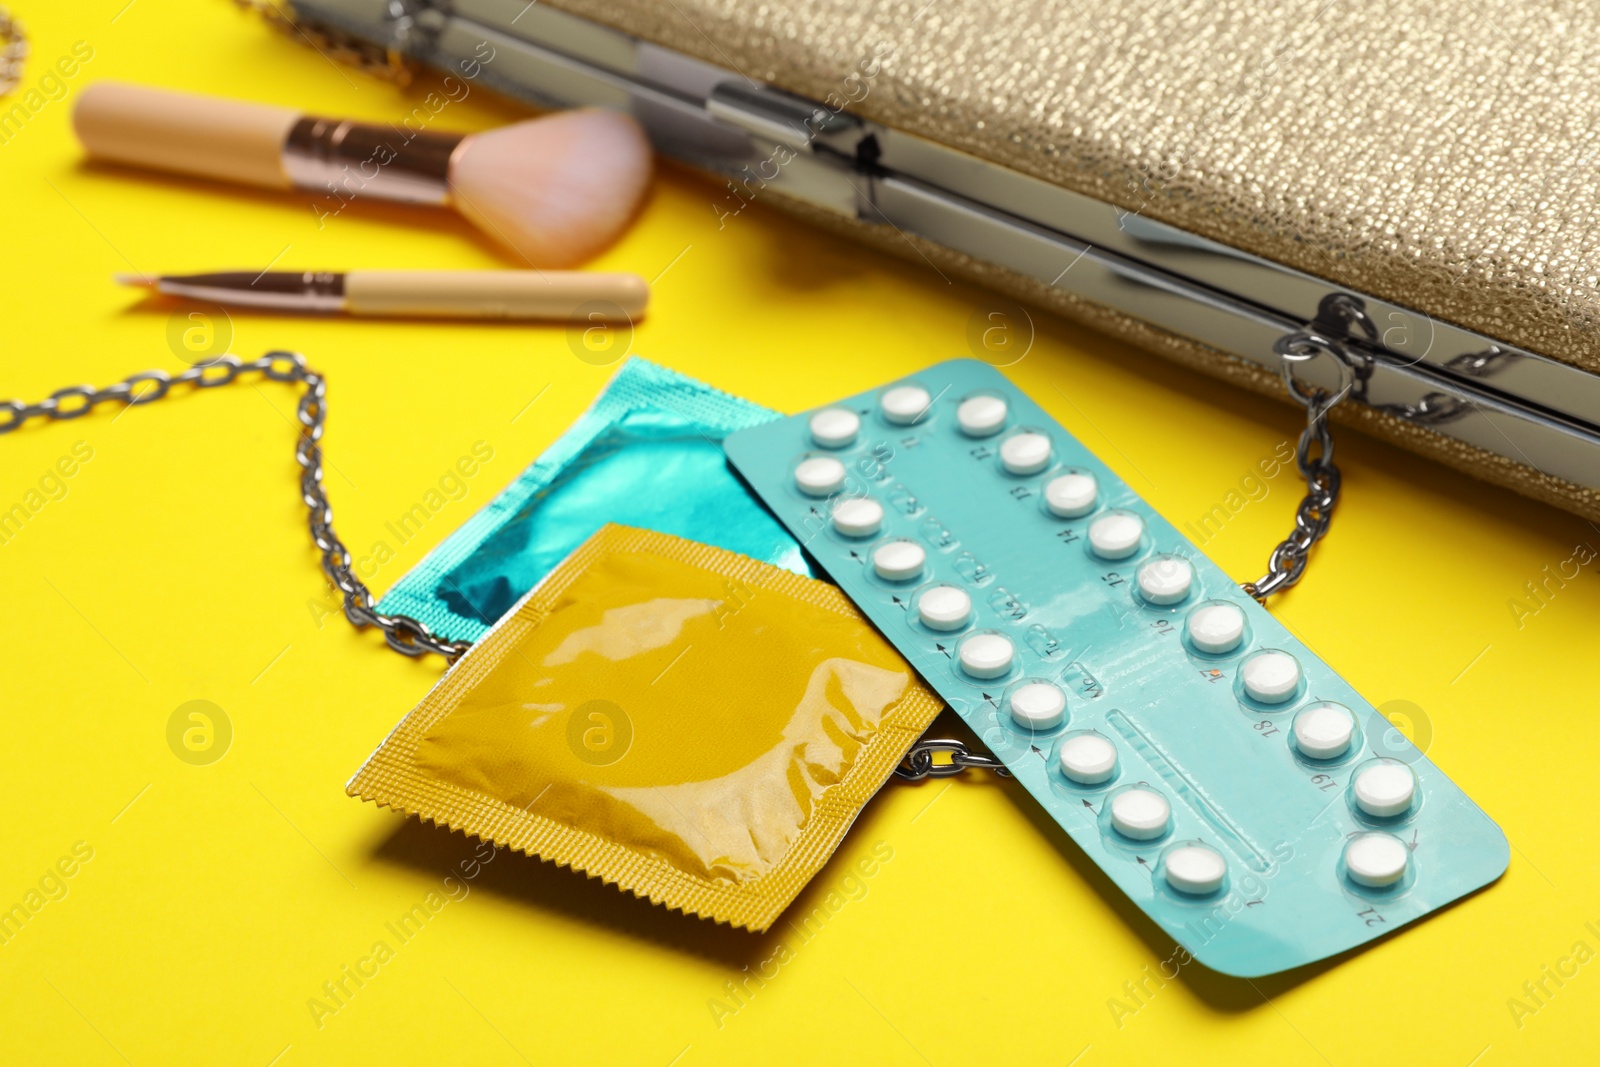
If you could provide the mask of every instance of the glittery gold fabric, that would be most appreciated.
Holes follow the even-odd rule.
[[[1600,81],[1600,24],[1584,5],[1568,0],[988,0],[810,0],[755,4],[721,0],[546,0],[552,6],[811,98],[841,102],[858,114],[1495,338],[1600,372]],[[817,209],[768,190],[769,202],[900,256],[914,255],[1254,391],[1284,397],[1281,381],[1262,368],[988,263]],[[1600,494],[1386,414],[1345,404],[1334,417],[1479,478],[1599,522]]]
[[[552,0],[554,6],[818,100],[837,93],[858,114],[1531,350],[1600,371],[1600,26],[1592,3],[1562,0],[1124,0]],[[876,55],[882,70],[864,81],[858,72]]]

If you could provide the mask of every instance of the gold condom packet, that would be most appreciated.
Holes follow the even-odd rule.
[[[766,929],[828,859],[858,814],[943,705],[837,588],[734,553],[652,531],[607,524],[575,550],[464,655],[386,739],[346,787],[349,794],[596,876],[663,905],[757,931]]]

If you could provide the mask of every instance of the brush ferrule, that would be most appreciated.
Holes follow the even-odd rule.
[[[341,273],[315,272],[268,272],[226,272],[159,278],[157,288],[160,293],[205,302],[302,312],[336,312],[346,309],[346,276]]]
[[[374,125],[304,116],[295,123],[284,142],[282,158],[284,172],[296,187],[332,194],[343,202],[365,196],[416,203],[448,204],[450,159],[466,135],[422,132],[399,126]]]

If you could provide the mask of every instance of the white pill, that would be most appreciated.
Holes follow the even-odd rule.
[[[1273,650],[1260,653],[1248,659],[1241,668],[1241,676],[1245,692],[1251,698],[1261,703],[1272,704],[1281,703],[1291,698],[1298,689],[1301,674],[1299,665],[1293,656],[1285,652]]]
[[[1401,814],[1410,808],[1416,792],[1416,778],[1411,768],[1400,762],[1385,760],[1368,766],[1358,772],[1353,781],[1352,791],[1356,805],[1363,813],[1378,818],[1388,818]]]
[[[1410,853],[1404,842],[1390,834],[1370,831],[1354,837],[1344,846],[1344,863],[1350,879],[1360,885],[1376,888],[1388,887],[1402,879],[1408,866]]]
[[[926,560],[925,550],[915,542],[903,540],[887,542],[875,549],[872,555],[874,571],[883,579],[891,581],[903,581],[916,577],[922,573]]]
[[[1303,756],[1315,759],[1334,759],[1345,755],[1349,750],[1355,730],[1355,720],[1348,708],[1336,703],[1324,702],[1307,707],[1295,715],[1292,728],[1296,747]]]
[[[1017,688],[1011,695],[1008,702],[1011,715],[1018,726],[1035,730],[1049,730],[1060,726],[1064,720],[1066,705],[1066,696],[1060,688],[1053,684],[1041,681],[1027,683]]]
[[[1138,515],[1124,511],[1111,511],[1090,525],[1088,535],[1091,548],[1095,554],[1103,558],[1112,560],[1125,558],[1135,553],[1141,543],[1144,531],[1144,522]]]
[[[1097,481],[1093,475],[1075,472],[1061,475],[1051,480],[1045,487],[1046,506],[1053,515],[1065,518],[1075,518],[1088,514],[1096,505],[1098,493]]]
[[[923,418],[930,408],[932,401],[930,394],[920,386],[904,385],[889,389],[880,397],[880,409],[885,419],[890,422],[901,425],[913,424]]]
[[[1156,605],[1169,605],[1179,603],[1189,595],[1194,576],[1193,566],[1186,560],[1178,557],[1164,556],[1147,561],[1137,571],[1137,583],[1140,593],[1148,603]]]
[[[1043,434],[1025,430],[1008,438],[1000,446],[1000,456],[1003,467],[1011,474],[1024,475],[1037,473],[1049,465],[1052,453],[1050,439]]]
[[[1117,753],[1113,744],[1102,735],[1095,733],[1083,733],[1068,738],[1063,742],[1059,754],[1059,763],[1063,774],[1070,780],[1083,785],[1097,785],[1105,782],[1114,776],[1117,765]]]
[[[877,533],[881,527],[885,511],[878,502],[869,498],[853,497],[836,502],[832,512],[833,523],[837,532],[850,537],[866,537]]]
[[[1188,615],[1186,622],[1187,634],[1194,647],[1201,652],[1219,655],[1231,652],[1239,646],[1243,638],[1245,625],[1245,615],[1238,606],[1228,603],[1203,604]]]
[[[795,467],[795,481],[798,489],[804,494],[815,497],[829,496],[841,488],[846,477],[846,469],[840,461],[831,457],[812,457],[804,460]]]
[[[1175,890],[1194,895],[1207,895],[1220,888],[1226,875],[1226,861],[1222,855],[1208,846],[1198,843],[1187,843],[1173,848],[1165,855],[1163,865],[1166,882]]]
[[[1126,790],[1113,797],[1111,803],[1111,822],[1114,829],[1125,837],[1137,840],[1150,840],[1161,837],[1167,832],[1171,815],[1170,806],[1166,798],[1153,790],[1141,787]]]
[[[853,411],[841,408],[829,408],[814,413],[809,421],[809,428],[812,439],[819,446],[829,448],[843,448],[853,443],[858,436],[861,424],[859,416]]]
[[[960,629],[968,622],[972,611],[972,600],[964,590],[951,586],[935,586],[922,593],[917,602],[919,618],[929,628],[941,631],[950,631]]]
[[[972,437],[985,437],[993,435],[1004,425],[1008,411],[1006,400],[992,396],[976,396],[964,400],[957,408],[957,421],[962,432]]]
[[[990,633],[977,634],[962,642],[959,652],[960,665],[963,671],[974,678],[989,679],[1002,676],[1010,670],[1015,656],[1015,650],[1011,641],[1002,635]]]

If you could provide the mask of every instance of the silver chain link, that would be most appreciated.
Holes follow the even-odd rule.
[[[975,752],[962,742],[951,739],[925,739],[914,744],[894,771],[896,776],[909,781],[918,781],[928,778],[942,778],[955,776],[970,768],[990,770],[1003,777],[1011,777],[1011,771],[996,757]],[[937,753],[946,753],[950,757],[948,762],[936,762],[934,758]]]
[[[323,483],[321,443],[326,415],[326,382],[321,374],[309,368],[301,354],[276,350],[249,362],[228,354],[173,375],[160,370],[144,371],[103,389],[83,384],[59,389],[40,402],[0,401],[0,435],[16,430],[31,419],[68,420],[87,415],[103,402],[116,402],[135,407],[167,398],[174,386],[188,385],[200,390],[233,384],[241,375],[258,372],[270,380],[305,386],[296,410],[301,429],[294,456],[302,471],[300,486],[312,540],[321,553],[322,570],[343,596],[343,611],[348,620],[358,628],[374,626],[381,630],[389,647],[411,658],[432,652],[453,659],[468,651],[469,642],[451,642],[435,635],[425,623],[406,615],[384,615],[374,610],[374,597],[352,570],[352,556],[334,532],[332,511]]]
[[[1328,532],[1341,487],[1340,473],[1333,461],[1334,447],[1327,414],[1351,392],[1354,372],[1339,343],[1309,328],[1281,337],[1274,347],[1282,359],[1282,374],[1290,396],[1306,408],[1307,421],[1296,448],[1296,464],[1308,488],[1296,511],[1294,529],[1270,554],[1266,573],[1256,581],[1244,583],[1243,590],[1258,601],[1294,586],[1304,574],[1311,550]],[[1338,369],[1340,385],[1331,390],[1307,384],[1295,374],[1295,367],[1324,355],[1332,359]]]
[[[1340,495],[1341,476],[1333,461],[1334,447],[1328,420],[1329,413],[1358,387],[1365,396],[1365,376],[1371,372],[1370,362],[1346,347],[1341,339],[1359,332],[1375,343],[1377,330],[1358,299],[1343,293],[1326,296],[1319,306],[1317,318],[1308,327],[1280,337],[1273,346],[1281,361],[1281,372],[1289,395],[1306,409],[1307,421],[1296,448],[1296,464],[1306,484],[1306,492],[1296,511],[1294,530],[1272,550],[1264,576],[1241,587],[1262,604],[1272,595],[1294,586],[1304,574],[1311,550],[1327,533]],[[1296,368],[1324,356],[1333,362],[1338,384],[1331,389],[1309,384],[1297,376]]]

